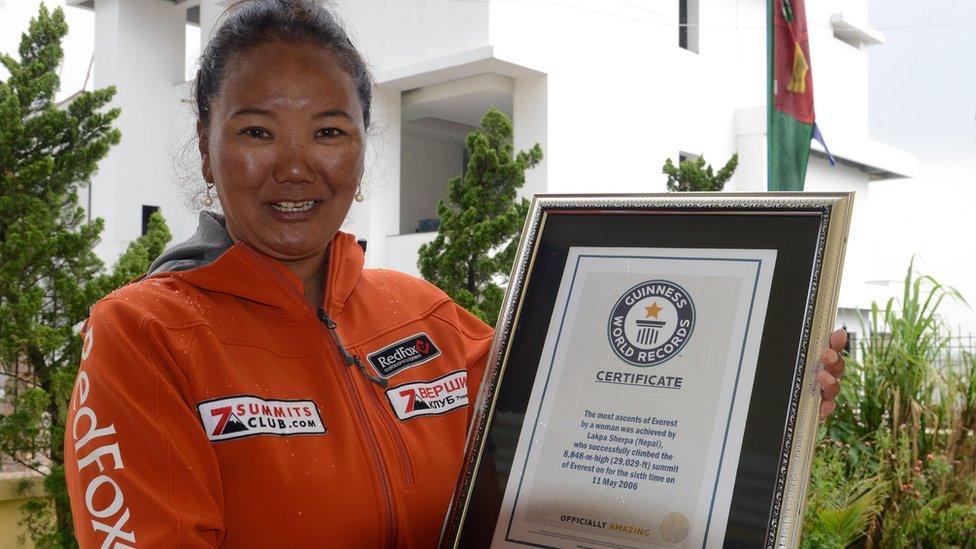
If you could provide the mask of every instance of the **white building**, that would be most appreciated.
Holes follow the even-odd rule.
[[[766,188],[765,100],[766,94],[765,0],[560,0],[549,2],[494,0],[343,0],[337,5],[354,41],[373,68],[378,88],[366,177],[367,201],[354,205],[346,228],[368,242],[367,263],[416,273],[416,249],[433,234],[417,232],[422,220],[436,217],[436,204],[451,177],[462,173],[464,138],[488,107],[495,106],[513,118],[518,149],[541,143],[546,159],[527,176],[526,193],[664,192],[666,181],[660,170],[666,158],[704,154],[710,163],[720,165],[738,151],[741,165],[727,190],[760,192]],[[68,4],[95,10],[94,86],[116,85],[123,140],[101,164],[91,190],[91,213],[107,220],[101,255],[111,261],[140,232],[146,207],[160,206],[178,241],[190,235],[196,222],[174,173],[174,163],[191,176],[188,186],[203,189],[195,168],[191,95],[185,81],[186,33],[205,39],[229,0],[68,0]],[[899,280],[905,265],[889,265],[875,257],[875,241],[884,235],[871,221],[871,189],[889,179],[915,176],[917,160],[911,155],[870,139],[868,129],[868,47],[883,42],[884,36],[867,26],[867,0],[826,0],[807,3],[817,119],[839,164],[833,168],[816,152],[810,160],[806,189],[812,191],[857,191],[855,214],[841,295],[842,322],[858,326],[848,313],[884,296],[875,281]]]

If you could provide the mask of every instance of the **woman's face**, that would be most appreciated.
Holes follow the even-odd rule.
[[[363,171],[365,134],[361,106],[352,78],[327,49],[310,44],[275,41],[262,44],[239,54],[228,63],[219,94],[212,100],[209,127],[198,126],[204,178],[216,185],[230,236],[236,241],[245,241],[264,254],[283,261],[298,261],[323,257],[331,240],[345,218],[358,186]]]

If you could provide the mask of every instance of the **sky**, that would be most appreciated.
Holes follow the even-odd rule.
[[[976,0],[941,0],[930,2],[911,0],[870,0],[869,23],[885,34],[886,42],[869,50],[869,124],[872,138],[915,154],[919,161],[919,175],[915,180],[888,181],[872,185],[871,199],[884,213],[891,236],[888,240],[889,253],[899,255],[906,268],[913,255],[921,271],[957,289],[976,306],[976,257],[972,240],[976,233]],[[976,331],[976,315],[970,307],[958,304],[948,306],[949,322],[964,333]]]
[[[869,22],[887,36],[886,44],[870,49],[871,106],[870,119],[872,133],[879,139],[926,156],[938,159],[967,157],[972,161],[976,148],[976,55],[976,3],[972,0],[939,0],[935,2],[919,2],[915,0],[871,0]]]
[[[920,271],[956,288],[976,306],[976,254],[971,241],[976,233],[976,0],[939,0],[927,3],[914,0],[869,0],[869,24],[886,35],[885,44],[869,48],[869,119],[871,138],[917,155],[919,162],[918,179],[877,182],[870,190],[873,213],[888,235],[877,251],[888,262],[907,266],[913,258]],[[64,45],[65,55],[59,100],[81,89],[86,79],[94,40],[94,13],[83,9],[66,8],[66,15],[70,30]],[[35,14],[40,0],[0,0],[0,51],[14,53],[30,17]],[[976,332],[976,314],[970,306],[948,306],[949,322],[964,332]],[[47,0],[47,6],[64,5],[64,0]],[[187,35],[190,42],[199,41],[198,35]],[[6,72],[0,69],[0,78],[6,78]]]

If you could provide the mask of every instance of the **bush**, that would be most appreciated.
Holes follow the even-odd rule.
[[[910,264],[901,301],[889,300],[883,309],[874,303],[865,331],[874,335],[861,341],[858,360],[849,360],[842,394],[838,398],[837,412],[821,427],[821,442],[816,453],[804,529],[804,547],[846,547],[852,545],[871,547],[976,547],[976,357],[970,354],[948,355],[949,332],[937,313],[944,299],[962,299],[956,292],[928,276],[918,275]]]

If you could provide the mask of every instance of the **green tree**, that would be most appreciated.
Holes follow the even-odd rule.
[[[679,166],[675,166],[670,158],[667,159],[661,171],[668,177],[667,186],[668,191],[721,191],[726,183],[734,173],[738,163],[738,155],[734,153],[724,167],[716,174],[710,164],[706,165],[705,158],[701,156],[680,162]]]
[[[422,276],[442,289],[458,303],[489,324],[495,324],[504,294],[502,287],[506,284],[517,247],[517,236],[524,222],[529,203],[526,199],[517,199],[517,192],[524,184],[526,170],[536,166],[542,159],[542,148],[537,144],[527,151],[514,152],[512,123],[504,114],[495,109],[489,109],[482,119],[480,128],[467,136],[465,146],[470,158],[465,173],[449,182],[446,197],[438,202],[438,216],[441,222],[435,240],[420,247],[418,263]]]
[[[80,94],[64,109],[53,102],[60,84],[58,70],[63,56],[61,42],[68,30],[60,7],[51,12],[43,4],[19,42],[19,60],[2,53],[0,60],[10,76],[0,83],[0,373],[4,375],[3,392],[6,408],[0,418],[0,454],[5,460],[42,474],[48,499],[30,499],[23,509],[27,534],[38,547],[76,547],[64,479],[63,442],[66,409],[80,358],[81,343],[76,332],[95,300],[145,270],[149,260],[159,254],[170,235],[160,215],[151,220],[149,233],[131,244],[110,275],[93,251],[104,223],[99,219],[89,222],[78,204],[78,190],[89,182],[98,162],[120,138],[120,132],[112,126],[119,109],[104,110],[115,92],[110,88]]]

